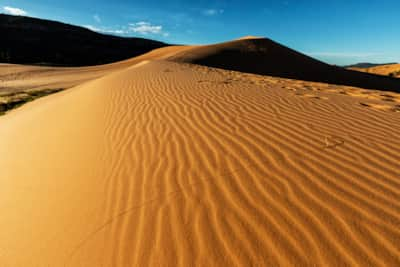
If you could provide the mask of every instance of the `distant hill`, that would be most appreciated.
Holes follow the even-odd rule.
[[[113,62],[133,57],[147,52],[156,48],[167,46],[167,44],[161,42],[140,38],[126,38],[101,34],[82,27],[46,20],[28,17],[0,14],[0,62],[31,64],[37,64],[73,66],[95,65]]]
[[[356,63],[356,64],[344,66],[346,68],[368,68],[380,66],[387,65],[398,64],[396,63],[378,63],[380,64],[374,63]]]
[[[400,81],[399,79],[355,71],[327,64],[312,58],[266,38],[246,38],[213,45],[197,46],[178,53],[168,58],[175,61],[191,63],[224,69],[293,79],[320,82],[358,87],[370,89],[385,90],[400,92]]]

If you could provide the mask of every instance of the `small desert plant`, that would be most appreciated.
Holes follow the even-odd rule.
[[[400,71],[397,71],[389,73],[390,78],[391,77],[395,77],[400,76]]]
[[[5,114],[9,110],[17,108],[22,105],[29,102],[41,97],[61,91],[63,89],[46,89],[42,90],[27,91],[17,92],[13,92],[5,94],[0,95],[0,116]]]

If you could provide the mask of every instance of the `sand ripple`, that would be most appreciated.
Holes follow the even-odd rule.
[[[400,113],[361,106],[359,97],[338,93],[339,87],[245,74],[191,65],[159,61],[151,61],[98,79],[57,95],[38,100],[0,119],[0,261],[3,266],[400,266]]]

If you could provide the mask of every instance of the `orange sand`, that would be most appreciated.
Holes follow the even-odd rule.
[[[348,87],[253,75],[155,59],[165,57],[184,46],[123,63],[97,79],[79,85],[69,90],[34,101],[0,118],[0,266],[358,266],[400,266],[400,99],[400,95]]]

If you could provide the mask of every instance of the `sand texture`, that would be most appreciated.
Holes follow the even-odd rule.
[[[160,60],[141,59],[63,92],[42,98],[0,117],[0,266],[302,266],[400,266],[400,94],[270,77]],[[170,57],[169,50],[155,58]]]

